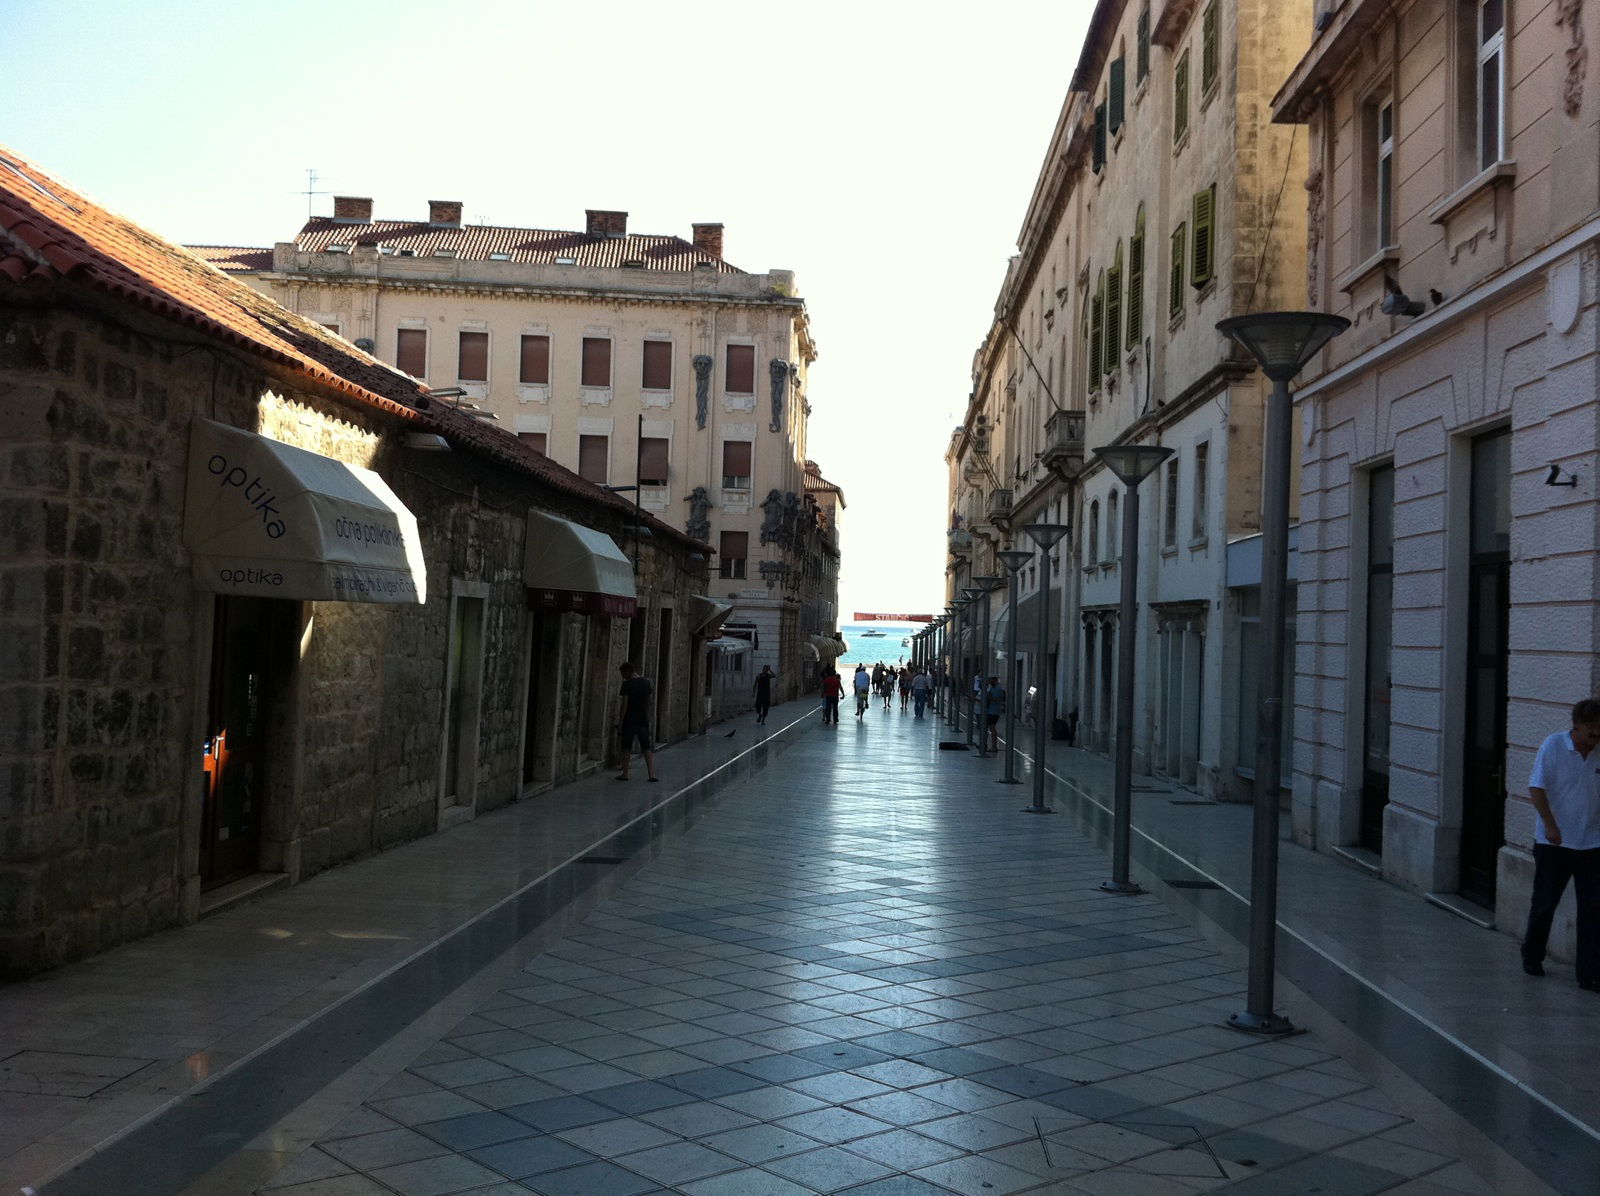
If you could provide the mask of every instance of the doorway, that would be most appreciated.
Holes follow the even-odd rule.
[[[203,785],[199,869],[202,890],[213,888],[258,871],[260,862],[266,767],[269,759],[269,673],[273,599],[220,595],[215,601],[209,701],[202,762]]]
[[[655,691],[656,697],[655,720],[655,740],[658,744],[667,741],[670,725],[669,713],[672,671],[672,652],[673,608],[665,607],[659,611],[658,638]]]
[[[1365,696],[1363,726],[1363,766],[1358,838],[1360,847],[1381,855],[1384,811],[1389,799],[1394,546],[1394,470],[1392,465],[1373,468],[1368,475],[1368,558],[1366,592]]]

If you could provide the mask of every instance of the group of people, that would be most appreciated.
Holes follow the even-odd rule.
[[[855,695],[857,720],[863,718],[874,695],[881,699],[883,711],[893,710],[895,696],[899,696],[901,711],[913,710],[915,718],[922,718],[932,689],[932,680],[925,670],[909,665],[893,666],[878,662],[870,669],[864,662],[857,665],[850,687]],[[823,724],[836,724],[839,720],[839,705],[847,686],[838,672],[828,670],[822,679],[821,690],[823,700],[822,719]]]

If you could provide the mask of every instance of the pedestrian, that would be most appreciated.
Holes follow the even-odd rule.
[[[632,748],[636,742],[644,758],[649,782],[657,782],[650,731],[650,706],[653,687],[648,679],[637,675],[634,666],[626,661],[618,667],[622,680],[619,692],[622,703],[621,717],[617,726],[622,769],[615,779],[628,781]]]
[[[898,686],[900,698],[900,707],[902,714],[907,711],[913,680],[914,669],[908,666],[901,669],[898,676]]]
[[[853,685],[856,702],[856,717],[860,720],[869,703],[872,681],[864,663],[859,663],[853,681]]]
[[[984,695],[984,714],[991,753],[998,753],[998,724],[1000,716],[1004,711],[1007,695],[998,676],[990,676]]]
[[[838,672],[830,668],[821,685],[821,691],[823,699],[823,724],[838,724],[839,706],[843,691],[843,684]]]
[[[897,678],[897,672],[893,666],[889,666],[885,672],[881,688],[881,692],[883,699],[883,709],[888,712],[892,707],[893,696],[896,690]]]
[[[932,685],[929,675],[926,671],[918,670],[910,683],[914,710],[914,718],[923,718]]]
[[[761,673],[757,675],[754,685],[755,708],[757,715],[757,723],[762,725],[766,722],[771,703],[771,688],[775,675],[770,666],[763,666]]]
[[[1521,949],[1524,971],[1531,976],[1541,976],[1552,920],[1570,879],[1574,886],[1576,903],[1576,975],[1580,989],[1600,993],[1600,756],[1594,752],[1600,744],[1600,698],[1577,701],[1571,712],[1571,729],[1549,735],[1539,748],[1528,782],[1530,799],[1536,811],[1534,853],[1535,871],[1527,926]]]

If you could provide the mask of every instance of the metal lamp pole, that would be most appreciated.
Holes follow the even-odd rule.
[[[1288,514],[1292,411],[1288,383],[1327,342],[1350,326],[1347,318],[1312,312],[1276,312],[1235,317],[1218,322],[1217,328],[1249,351],[1274,385],[1266,410],[1266,446],[1262,497],[1261,652],[1253,818],[1249,961],[1247,1009],[1229,1016],[1229,1027],[1260,1035],[1291,1034],[1294,1025],[1273,1010],[1281,758],[1284,628],[1286,615]]]
[[[987,717],[984,708],[986,704],[986,681],[990,658],[991,594],[1003,581],[1002,577],[987,575],[974,578],[981,588],[982,594],[981,628],[978,677],[978,685],[975,697],[975,704],[978,713],[983,715],[981,721],[977,720],[978,750],[979,757],[987,757],[986,741]]]
[[[1041,599],[1038,631],[1039,677],[1039,699],[1035,704],[1035,724],[1033,777],[1034,783],[1033,804],[1023,811],[1038,814],[1055,813],[1044,803],[1046,731],[1046,724],[1053,711],[1053,676],[1048,653],[1050,620],[1051,566],[1051,550],[1071,530],[1064,524],[1039,523],[1026,525],[1021,530],[1039,547]]]
[[[985,592],[975,585],[963,588],[963,593],[968,603],[967,607],[969,628],[972,636],[973,664],[977,662],[977,653],[980,647],[978,641],[981,616],[978,607],[978,600]],[[967,713],[966,740],[968,747],[974,746],[976,735],[977,705],[975,691],[971,684],[964,685]]]
[[[1014,548],[998,551],[996,555],[1007,569],[1008,617],[1006,656],[1007,662],[1006,680],[1007,684],[1005,772],[999,783],[1021,784],[1015,773],[1016,748],[1015,717],[1018,684],[1017,655],[1018,594],[1020,569],[1035,555],[1028,550]]]
[[[1138,615],[1136,610],[1140,505],[1139,486],[1174,450],[1159,445],[1117,445],[1092,450],[1124,485],[1126,498],[1123,516],[1120,572],[1120,601],[1118,621],[1118,686],[1115,731],[1116,739],[1114,769],[1112,878],[1100,886],[1102,891],[1120,895],[1141,894],[1144,890],[1130,879],[1131,799],[1136,653]]]
[[[959,735],[961,728],[962,709],[960,688],[962,639],[966,601],[958,595],[953,607],[952,618],[953,630],[949,647],[949,697],[947,713],[951,729]]]

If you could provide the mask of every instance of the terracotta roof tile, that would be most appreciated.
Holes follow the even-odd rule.
[[[270,247],[246,247],[203,245],[185,245],[186,250],[226,272],[257,272],[271,269],[273,252]]]

